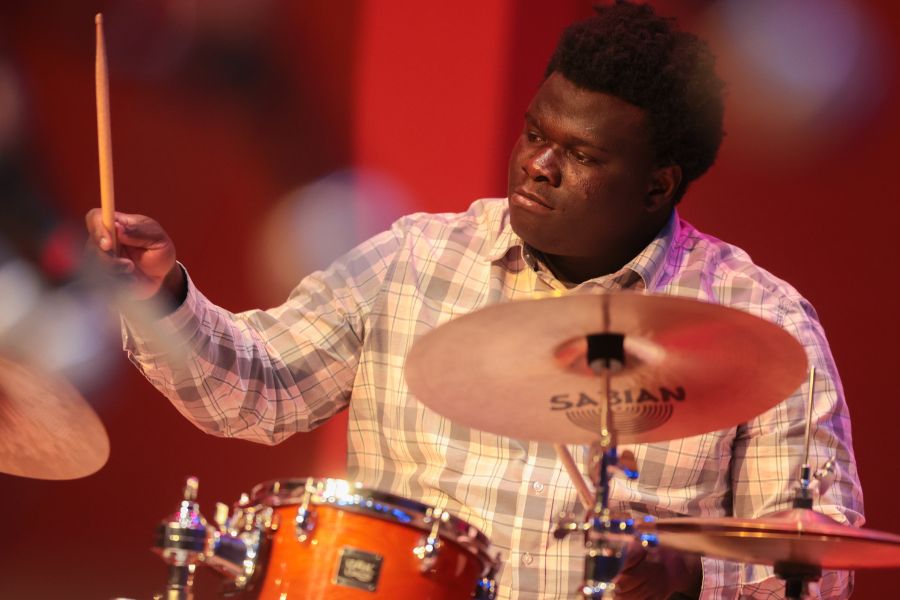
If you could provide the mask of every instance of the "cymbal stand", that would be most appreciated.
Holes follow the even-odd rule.
[[[624,362],[624,337],[620,334],[603,333],[588,335],[588,362],[594,372],[603,378],[605,389],[600,406],[600,428],[598,441],[592,444],[589,456],[589,474],[595,488],[595,502],[588,510],[584,522],[580,527],[584,534],[586,553],[584,567],[584,576],[579,593],[580,598],[594,600],[615,598],[616,585],[614,581],[625,561],[627,547],[634,538],[633,520],[629,518],[622,519],[613,517],[609,508],[609,490],[612,472],[619,471],[617,451],[614,444],[614,435],[609,422],[609,402],[612,372],[620,370]],[[554,531],[555,538],[560,539],[579,528],[578,524],[572,519],[563,519]],[[626,477],[637,478],[636,471],[625,470]]]
[[[834,459],[830,458],[823,467],[814,474],[809,463],[816,367],[811,365],[809,375],[809,388],[803,462],[800,468],[799,484],[796,490],[793,505],[793,509],[813,510],[813,482],[817,483],[817,491],[821,496],[830,484],[834,471]],[[777,576],[785,581],[785,599],[799,599],[809,598],[809,584],[820,579],[822,573],[820,566],[796,563],[776,563],[773,570]]]

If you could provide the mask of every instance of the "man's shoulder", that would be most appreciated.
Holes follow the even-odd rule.
[[[401,218],[394,225],[395,232],[418,243],[445,245],[460,245],[471,251],[487,251],[497,243],[500,237],[509,234],[507,204],[506,198],[485,198],[474,201],[465,212],[430,213],[426,212],[414,213]]]
[[[692,293],[703,299],[740,308],[754,312],[762,306],[784,306],[788,304],[808,304],[795,287],[753,261],[749,253],[740,247],[700,231],[682,219],[678,234],[667,257],[667,280],[662,282],[674,292],[682,291]]]

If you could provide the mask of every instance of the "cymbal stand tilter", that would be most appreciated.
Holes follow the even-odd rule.
[[[799,483],[793,501],[793,509],[813,511],[813,494],[816,490],[821,496],[830,485],[834,477],[834,458],[829,458],[823,467],[813,475],[809,460],[816,367],[811,365],[809,376],[809,388],[806,429],[805,430],[804,459],[800,469]],[[785,581],[785,598],[798,600],[809,597],[809,584],[818,581],[822,575],[821,567],[816,565],[788,562],[776,562],[773,569],[777,576]],[[815,491],[812,485],[815,480],[817,484]]]
[[[637,471],[620,468],[614,441],[614,435],[609,422],[609,403],[612,372],[620,370],[624,363],[624,336],[620,334],[602,333],[587,335],[588,346],[587,357],[591,369],[603,378],[605,389],[600,405],[600,424],[599,439],[591,447],[588,460],[590,477],[595,486],[595,500],[593,506],[588,508],[584,523],[580,526],[584,534],[586,551],[583,582],[579,594],[581,598],[594,600],[614,598],[616,585],[614,580],[620,571],[625,560],[627,547],[634,538],[633,520],[629,518],[614,518],[609,508],[609,489],[612,472],[622,471],[630,479],[637,478]],[[580,528],[576,521],[563,519],[553,533],[559,539]],[[653,544],[648,535],[644,543]]]

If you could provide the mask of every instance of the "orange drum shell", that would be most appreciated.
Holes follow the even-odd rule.
[[[425,573],[420,572],[421,562],[412,551],[427,536],[426,532],[394,522],[325,505],[310,507],[315,514],[315,528],[305,542],[298,541],[294,524],[297,505],[275,508],[278,530],[270,533],[267,551],[263,557],[261,580],[255,582],[258,600],[339,600],[391,598],[416,598],[436,600],[459,600],[470,599],[484,567],[480,560],[453,541],[442,539],[438,557],[431,570]],[[335,583],[341,552],[345,547],[377,554],[383,557],[376,590],[372,592]]]

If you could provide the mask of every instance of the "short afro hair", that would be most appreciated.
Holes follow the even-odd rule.
[[[618,1],[613,5],[593,7],[597,14],[586,20],[572,24],[564,31],[547,67],[545,77],[557,72],[581,88],[613,95],[646,111],[658,164],[677,164],[682,169],[682,182],[675,194],[674,201],[679,202],[690,183],[708,170],[714,162],[723,137],[724,84],[715,71],[715,58],[706,43],[695,35],[677,30],[674,19],[657,16],[650,5]]]

